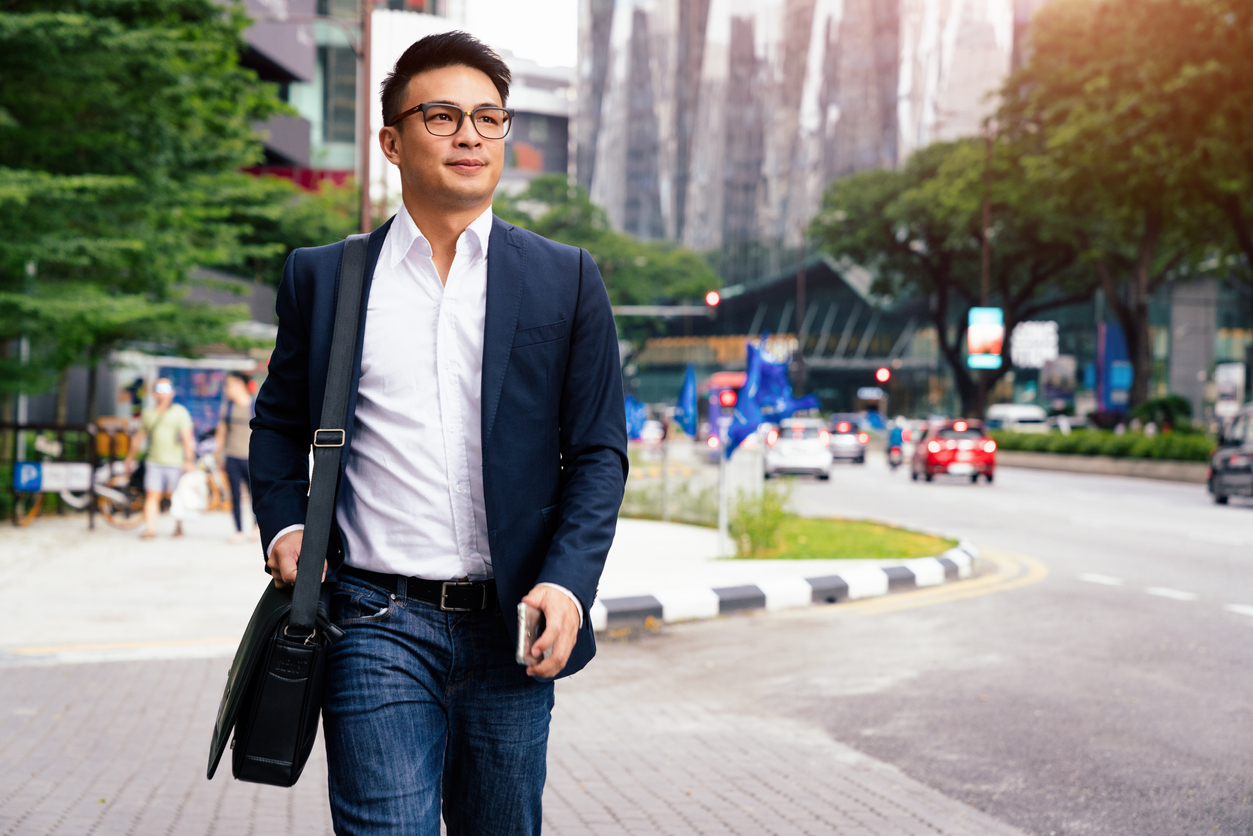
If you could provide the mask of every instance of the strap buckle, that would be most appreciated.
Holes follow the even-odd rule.
[[[470,581],[444,581],[441,586],[440,602],[439,606],[441,611],[450,612],[473,612],[486,609],[487,589],[487,584],[479,584],[482,597],[479,607],[453,607],[447,605],[447,598],[449,591],[449,587],[473,587],[477,583]]]
[[[313,439],[313,447],[343,447],[345,442],[345,429],[332,429],[320,428],[315,431]],[[337,441],[331,440],[337,437]]]

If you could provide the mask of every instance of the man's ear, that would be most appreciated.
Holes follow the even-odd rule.
[[[401,139],[399,133],[399,129],[395,127],[384,127],[379,132],[378,139],[382,150],[386,158],[393,164],[399,166],[401,157],[400,150],[400,145]]]

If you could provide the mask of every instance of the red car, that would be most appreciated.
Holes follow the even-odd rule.
[[[982,474],[990,484],[994,477],[996,442],[985,435],[981,422],[958,419],[933,426],[922,441],[917,444],[911,466],[911,478],[916,481],[920,475],[929,483],[937,473],[968,477],[974,484]]]

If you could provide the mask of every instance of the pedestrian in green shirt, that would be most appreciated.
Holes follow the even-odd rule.
[[[167,378],[159,378],[154,385],[156,407],[144,410],[139,431],[130,447],[126,460],[128,470],[133,469],[135,453],[147,438],[148,444],[144,477],[145,499],[143,514],[145,524],[144,539],[152,539],[155,535],[155,524],[163,494],[172,494],[182,474],[195,468],[195,447],[192,418],[186,408],[174,402],[175,393],[173,383]],[[182,536],[181,520],[176,525],[175,536]]]

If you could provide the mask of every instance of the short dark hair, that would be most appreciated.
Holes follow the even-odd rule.
[[[241,371],[236,370],[232,370],[228,372],[227,376],[236,378],[246,386],[250,384],[251,380],[248,375]]]
[[[401,56],[382,84],[381,101],[384,124],[388,124],[402,108],[408,83],[414,76],[426,71],[453,66],[465,66],[481,71],[490,78],[500,95],[502,106],[506,104],[512,74],[507,65],[496,52],[473,36],[463,31],[451,31],[427,36],[415,42]]]

